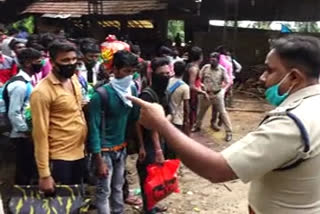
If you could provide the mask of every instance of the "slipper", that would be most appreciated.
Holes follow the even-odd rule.
[[[154,207],[154,210],[158,213],[162,213],[167,211],[168,209],[168,207],[164,206],[156,206],[158,207]]]
[[[143,200],[138,197],[132,196],[134,195],[130,195],[125,199],[125,203],[129,205],[136,206],[141,206],[143,202],[141,201]]]

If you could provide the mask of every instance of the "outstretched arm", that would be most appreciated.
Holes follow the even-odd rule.
[[[140,122],[146,127],[153,130],[157,130],[160,134],[165,137],[169,146],[175,151],[186,166],[199,175],[213,182],[222,182],[232,180],[237,178],[237,177],[227,162],[221,154],[210,149],[202,145],[188,137],[181,132],[172,125],[165,117],[163,110],[160,105],[148,103],[137,98],[129,97],[133,102],[141,107],[141,115]]]

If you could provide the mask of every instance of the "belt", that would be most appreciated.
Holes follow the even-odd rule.
[[[113,147],[107,148],[102,148],[101,151],[104,152],[112,152],[119,151],[127,147],[127,143],[125,142],[121,144]]]
[[[216,95],[217,94],[222,90],[220,89],[221,90],[213,91],[208,92],[208,94],[212,94]]]

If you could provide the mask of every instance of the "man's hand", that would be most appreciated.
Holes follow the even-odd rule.
[[[142,145],[139,150],[139,161],[142,162],[145,160],[146,156],[146,152],[144,147]]]
[[[207,100],[210,100],[210,98],[207,92],[205,91],[203,91],[203,94]]]
[[[165,116],[165,113],[161,105],[153,103],[149,103],[142,100],[138,98],[131,96],[126,97],[133,102],[135,104],[141,107],[140,114],[140,118],[139,123],[146,128],[153,130],[157,130],[160,124],[167,122],[167,120]]]
[[[98,154],[95,158],[95,162],[96,162],[97,169],[96,173],[97,177],[102,178],[103,178],[107,177],[108,173],[108,169],[107,165],[104,161],[102,157],[99,155]]]
[[[162,150],[157,150],[155,154],[155,163],[159,164],[163,164],[165,161],[165,160]]]
[[[41,178],[39,180],[39,189],[45,193],[53,193],[55,189],[55,183],[54,179],[50,176],[49,177]]]

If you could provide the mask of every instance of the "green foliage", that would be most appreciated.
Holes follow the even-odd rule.
[[[297,32],[302,32],[306,33],[307,32],[312,33],[316,33],[320,32],[320,28],[318,26],[317,22],[295,22],[295,27]]]
[[[184,25],[184,21],[180,20],[169,20],[168,23],[168,38],[174,41],[174,40],[178,33],[180,34],[180,37],[183,43],[185,40],[185,36]]]
[[[31,34],[34,33],[35,25],[34,21],[34,17],[32,16],[30,16],[26,18],[18,21],[12,24],[12,27],[19,30],[19,27],[23,26],[24,27],[29,31],[27,32]]]

